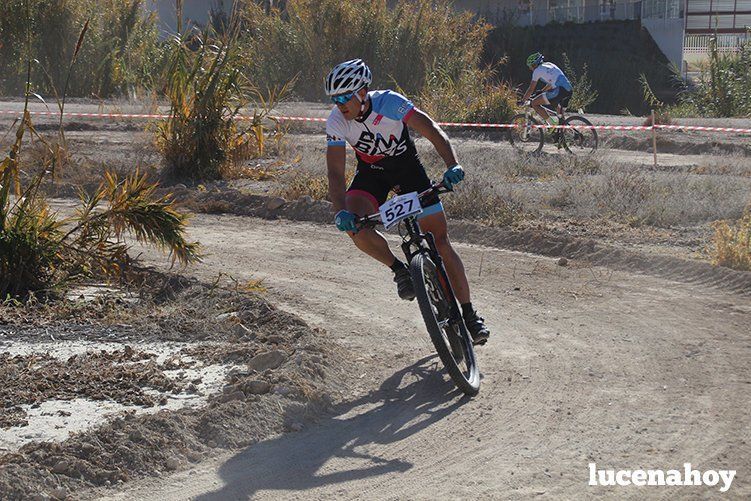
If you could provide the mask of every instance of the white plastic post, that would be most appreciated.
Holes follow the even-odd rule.
[[[652,135],[654,164],[655,170],[657,167],[657,156],[656,135],[656,130],[655,126],[656,124],[655,117],[655,113],[653,109],[651,111]]]

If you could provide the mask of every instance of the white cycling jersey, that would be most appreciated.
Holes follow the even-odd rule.
[[[359,159],[368,164],[389,164],[393,158],[408,152],[415,153],[414,144],[410,138],[406,122],[415,109],[413,103],[401,94],[388,90],[367,92],[371,102],[371,110],[364,116],[359,119],[347,120],[337,107],[333,108],[327,120],[326,126],[327,146],[344,146],[347,142],[353,147]]]
[[[536,81],[541,80],[548,85],[555,87],[561,87],[569,91],[572,91],[572,85],[561,69],[553,63],[549,62],[544,62],[535,68],[532,74],[532,81]]]

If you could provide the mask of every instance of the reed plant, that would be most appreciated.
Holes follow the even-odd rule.
[[[278,125],[268,118],[272,108],[287,92],[290,82],[263,92],[248,78],[244,70],[246,55],[238,42],[240,30],[239,18],[233,16],[232,24],[221,35],[209,26],[201,33],[193,31],[174,37],[169,44],[167,64],[164,70],[164,91],[170,103],[170,116],[156,125],[157,144],[164,156],[164,176],[169,179],[195,181],[223,178],[235,170],[238,162],[263,154],[268,133],[266,127]],[[240,120],[240,113],[252,106],[254,110],[252,115]],[[282,130],[277,127],[272,133],[277,141]]]
[[[62,89],[65,79],[69,80],[69,95],[83,97],[106,97],[153,86],[152,75],[156,74],[162,59],[155,14],[148,15],[144,8],[145,0],[5,0],[0,5],[0,92],[7,94],[20,94],[24,91],[26,60],[37,61],[32,67],[32,80],[38,93],[51,96]],[[86,46],[80,49],[75,73],[69,75],[66,64],[75,50],[75,39],[88,19],[89,25]],[[31,44],[25,44],[27,29],[31,29]],[[28,9],[31,15],[28,19],[25,13]]]
[[[59,101],[61,117],[61,139],[53,147],[34,128],[28,109],[29,97],[32,93],[32,62],[27,62],[25,100],[22,118],[15,123],[15,139],[8,153],[0,162],[0,298],[22,297],[39,292],[53,292],[76,280],[94,275],[111,277],[123,275],[130,260],[125,236],[130,235],[141,243],[154,245],[171,253],[173,260],[186,264],[199,260],[199,244],[185,240],[187,216],[177,212],[169,196],[156,196],[157,185],[137,171],[121,180],[115,175],[107,174],[97,190],[90,194],[80,192],[80,205],[73,216],[63,218],[52,212],[47,200],[39,188],[46,181],[52,178],[66,154],[56,151],[65,147],[62,131],[62,117],[65,111],[65,92]],[[43,166],[23,165],[21,155],[25,140],[28,136],[48,149]],[[70,74],[82,49],[88,25],[86,21],[77,41],[68,68]],[[37,172],[26,182],[22,177],[22,171]],[[31,48],[32,38],[30,28],[26,37],[27,49]],[[26,4],[27,19],[31,17],[31,8]]]
[[[489,26],[469,13],[458,13],[447,0],[344,2],[333,0],[288,0],[283,10],[273,9],[268,13],[255,2],[247,2],[244,11],[244,21],[247,33],[243,40],[250,68],[259,86],[264,87],[282,84],[299,75],[298,84],[293,89],[296,94],[305,99],[320,100],[323,93],[323,80],[333,65],[347,59],[361,58],[369,64],[374,76],[373,88],[400,86],[409,95],[420,93],[437,69],[457,81],[466,70],[478,67]]]

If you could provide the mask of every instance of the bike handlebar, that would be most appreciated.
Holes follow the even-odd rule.
[[[356,218],[355,223],[358,230],[368,228],[372,228],[381,224],[383,224],[381,220],[380,211],[369,215]],[[441,194],[453,191],[453,189],[446,187],[442,181],[437,183],[432,183],[430,188],[418,194],[418,198],[422,202],[423,199],[434,194]]]

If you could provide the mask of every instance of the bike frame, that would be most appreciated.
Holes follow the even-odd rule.
[[[541,104],[540,106],[544,109],[551,115],[557,117],[559,125],[562,125],[566,118],[563,109],[559,104],[554,110],[550,105]],[[535,115],[539,116],[542,120],[542,116],[538,114],[531,104],[526,107],[525,114],[528,120]],[[560,139],[560,129],[556,128],[552,133],[554,142],[558,142]],[[530,97],[530,102],[543,94],[539,93]]]
[[[406,229],[406,234],[400,233],[402,240],[401,246],[408,264],[417,254],[427,253],[436,266],[439,278],[447,295],[447,299],[451,306],[451,314],[450,325],[462,321],[456,298],[440,254],[438,252],[432,232],[422,233],[416,216],[411,216],[400,222],[399,227],[403,224]],[[440,184],[436,184],[423,192],[418,194],[418,198],[421,200],[433,193],[443,193],[450,191]],[[380,224],[380,214],[376,213],[359,219],[367,226],[375,226]]]
[[[559,105],[554,109],[550,107],[551,105],[540,104],[542,105],[539,105],[543,108],[551,115],[558,117],[560,124],[565,120],[565,114],[563,108]],[[537,114],[531,104],[525,108],[526,109],[529,117],[533,113]],[[540,92],[531,96],[529,100],[531,102],[544,93]]]

